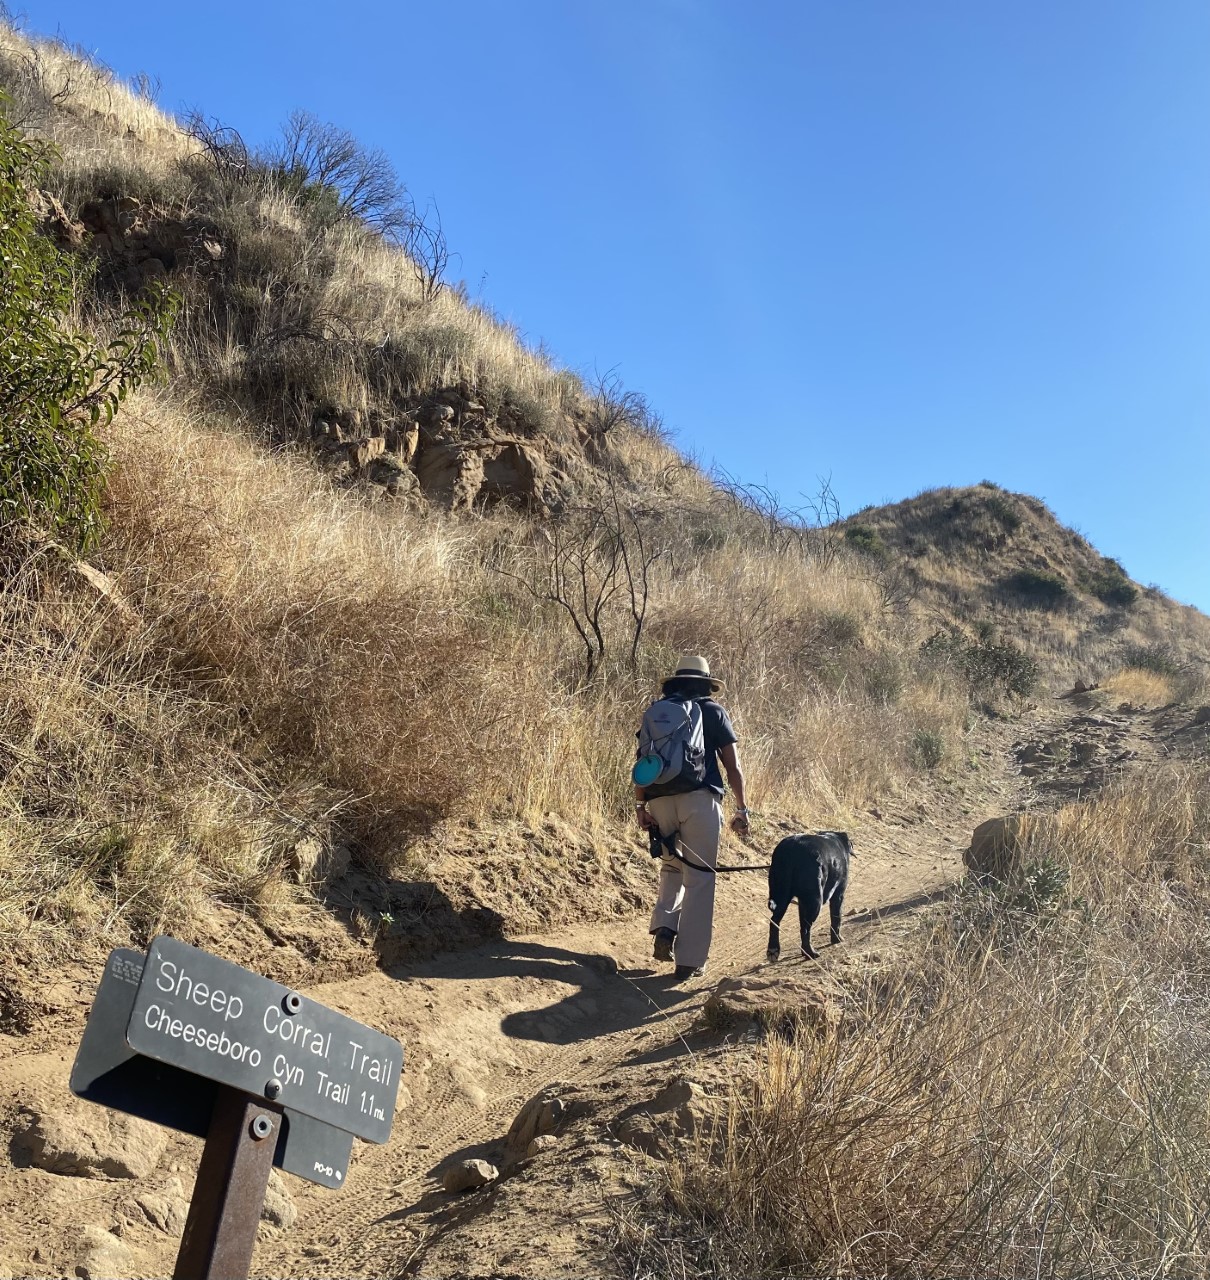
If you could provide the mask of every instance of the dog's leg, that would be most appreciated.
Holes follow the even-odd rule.
[[[789,902],[780,903],[772,899],[769,904],[771,912],[768,943],[766,957],[767,961],[776,961],[780,954],[780,923],[788,908]]]
[[[820,904],[817,900],[813,901],[800,895],[798,904],[799,916],[801,945],[802,953],[810,959],[819,959],[819,952],[812,947],[811,940],[811,929],[819,913]]]
[[[833,893],[829,904],[830,910],[830,943],[835,944],[842,942],[841,931],[842,913],[845,893],[847,885],[842,879],[837,885]]]

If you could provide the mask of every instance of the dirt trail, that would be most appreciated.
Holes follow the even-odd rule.
[[[706,998],[721,979],[761,968],[767,933],[766,888],[762,874],[722,876],[717,902],[715,940],[707,975],[683,986],[671,983],[667,966],[655,966],[642,919],[505,941],[324,989],[322,999],[359,1017],[373,1018],[407,1043],[409,1101],[399,1109],[393,1141],[384,1148],[359,1147],[348,1190],[337,1196],[310,1187],[299,1192],[300,1229],[258,1250],[258,1275],[489,1275],[505,1267],[527,1276],[581,1274],[601,1245],[596,1214],[601,1200],[582,1184],[543,1189],[541,1224],[522,1214],[514,1229],[462,1222],[475,1197],[455,1201],[436,1190],[440,1169],[456,1158],[491,1153],[524,1102],[550,1082],[608,1083],[626,1097],[628,1074],[638,1088],[653,1062],[667,1075],[692,1051],[688,1040]],[[910,911],[959,873],[970,822],[961,816],[944,831],[920,819],[859,848],[846,910],[848,918],[846,953],[851,957],[873,943],[892,946],[895,931],[908,927]],[[781,974],[803,973],[805,961],[786,960],[774,968]]]
[[[318,1000],[400,1037],[407,1050],[394,1134],[384,1147],[356,1143],[347,1189],[334,1193],[291,1178],[299,1219],[290,1231],[266,1231],[253,1260],[256,1277],[591,1275],[607,1267],[608,1199],[626,1189],[627,1160],[598,1117],[490,1190],[454,1198],[440,1191],[439,1174],[449,1162],[470,1155],[495,1155],[517,1111],[537,1091],[557,1081],[620,1106],[649,1097],[662,1081],[699,1067],[720,1041],[699,1026],[703,1003],[722,978],[754,972],[788,977],[865,965],[893,950],[933,894],[961,873],[961,854],[977,821],[1030,803],[1056,803],[1119,768],[1165,754],[1165,737],[1181,731],[1161,719],[1050,702],[1026,724],[991,724],[978,731],[967,760],[916,793],[873,811],[852,832],[857,853],[846,908],[846,945],[825,950],[818,966],[798,959],[763,965],[767,920],[764,877],[758,873],[720,877],[714,944],[708,974],[683,986],[671,984],[667,966],[653,966],[641,916],[507,940],[310,988]],[[79,1222],[117,1225],[145,1274],[170,1275],[177,1242],[172,1234],[121,1217],[120,1204],[131,1188],[9,1167],[0,1172],[0,1213],[8,1217],[10,1239],[43,1241],[29,1274],[61,1275]],[[75,1041],[65,1033],[62,1045],[0,1062],[0,1088],[37,1079],[64,1089]],[[200,1143],[175,1135],[151,1182],[177,1175],[188,1189]],[[752,861],[752,853],[731,842],[723,861]],[[760,854],[783,833],[765,823]]]

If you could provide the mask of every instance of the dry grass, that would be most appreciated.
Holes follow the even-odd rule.
[[[1103,681],[1101,687],[1108,696],[1141,707],[1157,707],[1167,705],[1175,700],[1174,682],[1168,677],[1156,672],[1135,668],[1125,668]]]
[[[6,881],[3,911],[48,926],[100,919],[137,935],[202,911],[208,896],[251,905],[275,898],[291,844],[311,829],[353,840],[361,859],[387,872],[405,869],[413,839],[441,818],[562,818],[587,831],[626,820],[635,719],[680,649],[704,648],[729,681],[726,700],[741,734],[753,803],[763,812],[798,813],[804,823],[835,821],[902,784],[917,768],[910,744],[922,728],[960,737],[968,703],[916,660],[915,638],[872,608],[871,588],[842,561],[825,566],[732,539],[660,572],[638,669],[616,657],[589,687],[581,688],[579,644],[563,613],[488,568],[499,543],[540,557],[546,544],[528,519],[506,511],[465,521],[352,498],[334,489],[300,454],[268,453],[251,443],[252,432],[166,392],[143,392],[113,423],[108,535],[98,558],[133,610],[129,621],[102,611],[97,599],[33,576],[7,596],[9,686],[20,691],[0,717],[0,736],[24,762],[6,777],[3,839],[13,851],[26,845],[25,874]],[[619,606],[606,622],[622,654],[626,615]]]
[[[215,901],[256,908],[277,898],[276,873],[282,854],[307,828],[306,815],[317,807],[311,794],[266,796],[231,747],[230,709],[189,695],[163,676],[158,655],[105,600],[66,583],[56,563],[34,555],[8,575],[0,596],[0,764],[0,915],[7,947],[58,949],[85,930],[114,938],[145,937],[161,928],[186,928]]]
[[[1201,1276],[1210,1262],[1210,1005],[1204,917],[1210,898],[1206,866],[1210,773],[1174,768],[1038,822],[1032,830],[1034,866],[1022,881],[997,893],[959,892],[907,971],[874,980],[834,1035],[770,1043],[755,1079],[737,1078],[727,1128],[667,1171],[666,1205],[693,1224],[679,1232],[701,1242],[693,1257],[678,1261],[684,1275]]]

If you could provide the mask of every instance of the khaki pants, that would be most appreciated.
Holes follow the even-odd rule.
[[[658,897],[651,917],[650,932],[665,927],[676,932],[675,959],[678,965],[697,967],[705,963],[710,949],[716,877],[713,872],[698,870],[665,853],[661,861]],[[718,860],[722,828],[721,803],[712,791],[704,788],[691,792],[647,800],[647,809],[665,836],[676,830],[679,834],[678,849],[690,863],[702,863],[712,868]]]

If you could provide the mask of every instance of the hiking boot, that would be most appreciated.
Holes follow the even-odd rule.
[[[662,927],[654,931],[654,940],[653,955],[656,960],[666,962],[673,960],[673,948],[676,936],[675,931],[666,927]]]
[[[686,980],[690,978],[703,976],[706,970],[706,966],[704,964],[700,966],[676,965],[674,976],[676,980]]]

